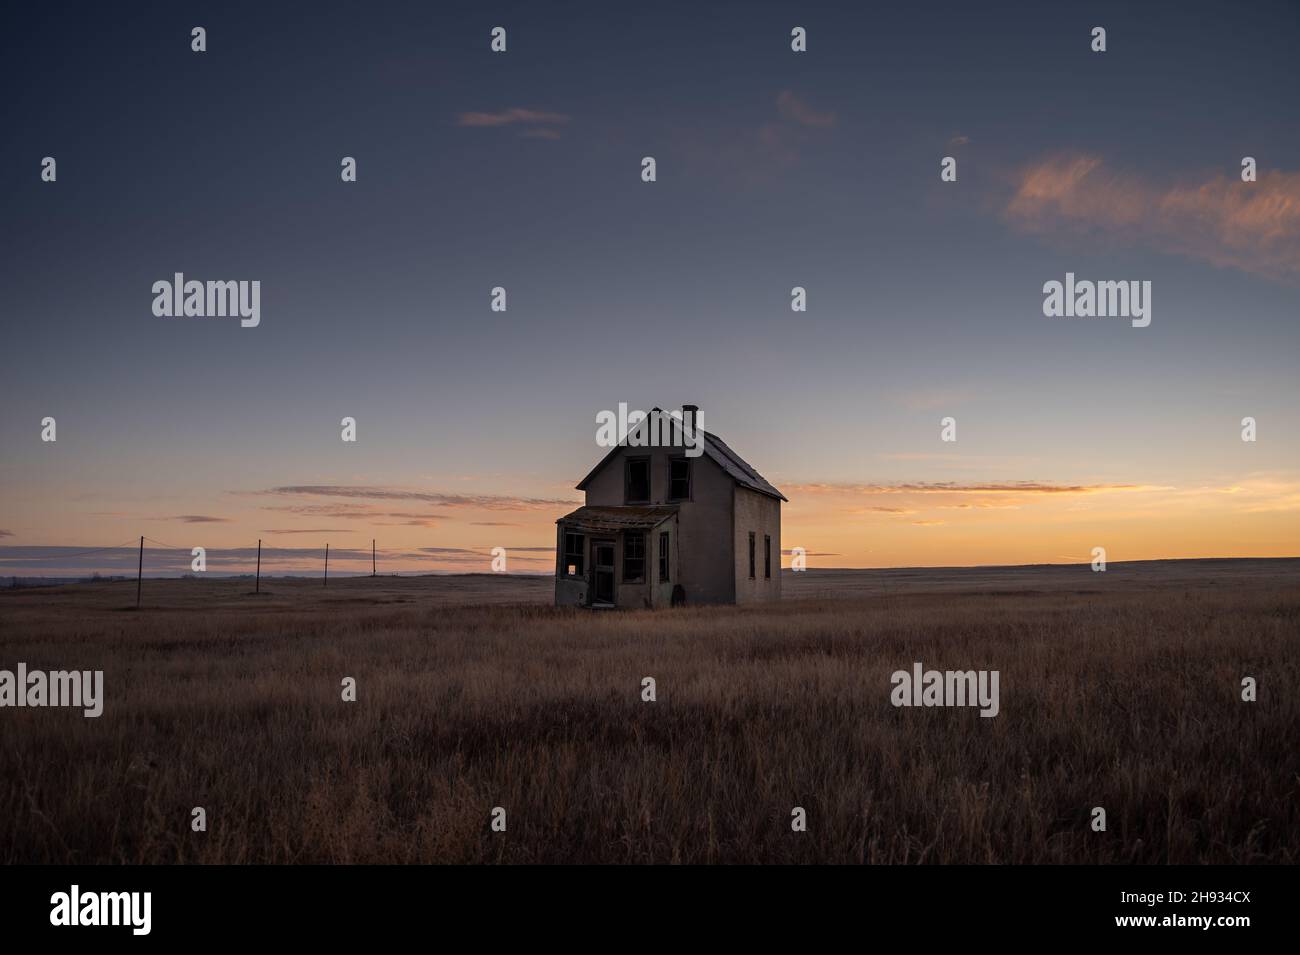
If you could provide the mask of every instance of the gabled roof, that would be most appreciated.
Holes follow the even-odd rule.
[[[583,506],[559,519],[556,523],[579,525],[590,530],[609,531],[628,529],[650,529],[670,518],[678,512],[678,505],[632,505],[628,506]]]
[[[716,462],[736,483],[762,494],[787,502],[787,498],[715,434],[701,429],[699,433],[703,436],[703,453]],[[575,488],[584,491],[593,477],[613,458],[620,449],[627,446],[626,437],[623,442],[611,449],[607,454]],[[629,435],[644,426],[650,419],[649,414]],[[650,414],[665,414],[662,409],[654,408]]]

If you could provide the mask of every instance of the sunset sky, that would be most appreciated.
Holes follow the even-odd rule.
[[[487,571],[493,546],[506,547],[512,571],[550,572],[555,519],[583,501],[574,486],[599,458],[594,419],[601,409],[701,406],[704,422],[786,494],[782,547],[806,547],[812,568],[1087,562],[1098,545],[1111,559],[1300,555],[1300,10],[1292,3],[846,5],[745,4],[367,4],[340,11],[272,10],[255,3],[24,8],[3,32],[7,146],[0,153],[0,205],[5,210],[0,365],[0,575],[135,572],[135,551],[83,552],[149,537],[148,571],[179,574],[202,544],[213,572],[248,571],[260,537],[268,571],[317,573],[326,541],[338,572],[368,572],[371,537],[385,572]],[[180,271],[194,279],[261,281],[261,320],[155,317],[151,285]],[[1043,316],[1043,283],[1078,278],[1152,282],[1152,322]],[[790,52],[790,29],[807,27],[808,53]],[[341,157],[357,157],[358,182],[340,182]],[[207,27],[208,53],[189,50],[194,25]],[[958,182],[940,182],[942,157],[958,159]],[[791,287],[807,288],[808,312],[790,311]],[[508,52],[488,50],[495,25],[508,29]],[[1241,157],[1256,157],[1258,182],[1240,181]],[[507,288],[508,312],[489,310],[492,287]],[[339,440],[343,416],[358,420],[358,442]],[[1090,51],[1092,27],[1107,28],[1108,52]],[[57,158],[57,183],[40,181],[42,157]],[[656,157],[658,181],[641,182],[641,157]],[[957,419],[957,442],[939,440],[943,417]],[[41,442],[43,417],[57,419],[57,443]],[[1258,441],[1240,440],[1245,416],[1257,419]]]

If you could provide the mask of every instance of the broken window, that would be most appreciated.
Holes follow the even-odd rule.
[[[571,577],[582,577],[584,572],[584,535],[576,533],[565,533],[564,540],[563,566],[565,575]]]
[[[748,537],[748,576],[751,580],[755,578],[756,548],[756,541],[755,532],[749,532]]]
[[[690,483],[690,463],[689,459],[682,457],[670,459],[669,467],[670,471],[669,479],[670,488],[669,499],[675,501],[682,501],[689,500],[691,492]]]
[[[644,580],[645,566],[645,534],[640,532],[628,532],[624,534],[623,549],[623,578],[625,582],[640,582]]]
[[[658,578],[660,582],[668,582],[670,578],[669,543],[669,535],[666,533],[660,533],[658,537],[658,551],[659,561]]]
[[[640,503],[648,503],[650,499],[650,458],[628,458],[626,464],[625,503],[629,504]]]
[[[770,535],[765,535],[764,539],[765,545],[765,578],[771,578],[771,539]]]

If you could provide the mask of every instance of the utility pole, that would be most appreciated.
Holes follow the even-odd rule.
[[[142,575],[143,553],[143,549],[144,537],[141,535],[140,542],[137,587],[137,602],[136,609],[140,609],[141,599]]]
[[[372,578],[376,577],[376,569],[375,546],[375,541],[376,540],[372,539]]]
[[[260,555],[262,542],[260,538],[258,541],[257,558],[257,564],[255,586],[255,593],[260,593]]]
[[[328,578],[328,566],[329,546],[327,542],[325,552],[325,560],[324,581],[323,586],[327,586]]]

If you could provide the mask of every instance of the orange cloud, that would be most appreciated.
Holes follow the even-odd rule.
[[[1033,234],[1056,234],[1068,230],[1113,241],[1118,237],[1140,242],[1160,251],[1179,254],[1275,279],[1294,281],[1300,278],[1300,172],[1261,171],[1257,182],[1249,183],[1221,174],[1204,181],[1169,185],[1154,183],[1132,174],[1108,168],[1100,157],[1075,154],[1052,157],[1027,167],[1019,174],[1016,190],[1003,212],[1010,224]]]
[[[459,114],[456,125],[468,127],[494,127],[518,123],[533,124],[566,124],[571,119],[567,114],[518,108],[509,108],[496,113],[480,112],[468,112]]]
[[[968,493],[1088,494],[1117,491],[1167,490],[1159,487],[1133,484],[1056,484],[1032,481],[1013,481],[989,483],[926,482],[913,482],[893,484],[844,484],[828,483],[786,484],[788,490],[804,494],[829,493],[846,494],[878,494],[933,493],[941,494]]]
[[[351,501],[380,500],[413,501],[441,507],[458,507],[497,510],[542,510],[577,506],[578,502],[570,500],[486,494],[470,495],[431,492],[405,488],[358,485],[291,485],[275,487],[260,491],[239,491],[230,493],[246,495],[267,495],[287,497],[316,497],[343,498]],[[359,505],[334,505],[302,504],[271,509],[293,510],[299,513],[329,514],[334,517],[360,515],[367,516],[366,509],[370,506],[363,503]],[[394,513],[386,516],[434,519],[435,515],[417,514],[411,515]]]

